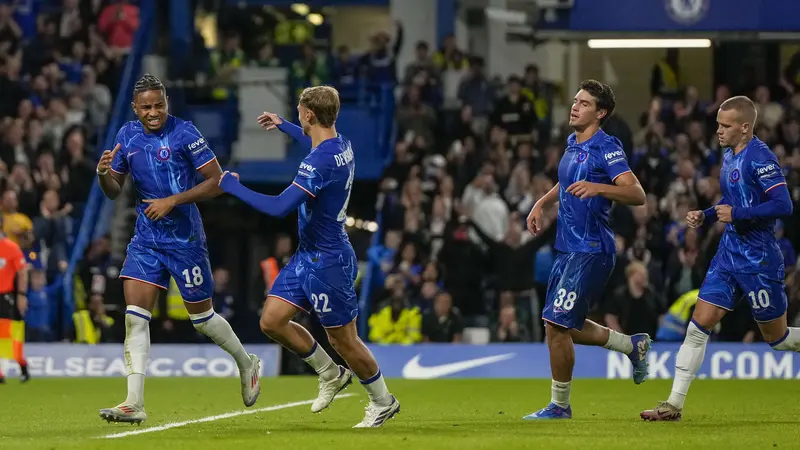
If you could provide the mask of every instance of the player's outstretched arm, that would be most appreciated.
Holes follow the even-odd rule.
[[[311,149],[312,144],[310,138],[304,134],[302,128],[286,120],[274,113],[264,112],[257,119],[260,126],[266,130],[270,130],[274,128],[278,128],[282,132],[290,136],[307,149]]]
[[[143,213],[151,220],[157,220],[162,218],[169,214],[174,207],[184,204],[189,204],[214,198],[222,194],[222,191],[219,186],[219,181],[222,171],[218,161],[215,159],[201,167],[198,171],[204,176],[205,180],[191,189],[162,199],[145,199],[144,202],[150,204]]]
[[[304,202],[308,199],[309,194],[294,183],[290,185],[278,196],[273,196],[257,193],[247,188],[240,183],[237,175],[227,171],[222,174],[219,185],[222,190],[240,199],[255,209],[268,215],[282,218],[299,207]]]

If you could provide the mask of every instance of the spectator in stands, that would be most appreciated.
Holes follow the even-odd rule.
[[[337,89],[342,97],[346,100],[351,100],[355,98],[356,94],[357,83],[359,75],[358,61],[351,55],[349,47],[345,45],[341,45],[338,49],[335,57],[331,64],[330,77],[331,82]]]
[[[451,295],[441,290],[435,297],[433,308],[424,314],[422,324],[423,342],[446,343],[458,343],[462,341],[463,325],[458,309],[453,307]]]
[[[380,32],[373,35],[370,39],[370,50],[360,58],[359,64],[362,73],[370,83],[393,83],[397,81],[397,58],[402,48],[404,37],[404,30],[401,22],[395,22],[396,28],[395,42],[390,49],[391,38],[387,32]]]
[[[259,48],[256,54],[255,58],[250,59],[249,65],[252,66],[266,68],[271,68],[280,67],[281,63],[274,53],[274,45],[270,42],[264,42]]]
[[[30,284],[28,294],[28,307],[25,316],[25,321],[26,341],[31,342],[45,342],[53,340],[52,321],[51,320],[54,300],[52,296],[53,293],[48,290],[46,285],[47,279],[44,271],[40,269],[33,269],[30,274]]]
[[[421,73],[425,73],[427,78],[436,81],[437,79],[437,70],[433,60],[430,55],[429,46],[427,42],[423,41],[419,41],[416,46],[415,51],[415,59],[406,66],[403,79],[403,84],[407,86],[413,84],[417,84],[413,82]]]
[[[469,67],[469,62],[467,56],[458,48],[454,34],[449,34],[443,39],[441,48],[434,54],[433,61],[435,65],[440,72],[451,70],[459,71]]]
[[[634,260],[624,269],[627,280],[626,284],[617,288],[606,303],[605,323],[612,329],[626,334],[645,333],[655,336],[659,325],[660,319],[666,308],[662,297],[652,288],[649,282],[647,266]]]
[[[434,137],[434,128],[437,122],[437,117],[435,112],[431,106],[422,102],[420,88],[414,85],[406,91],[407,97],[398,109],[397,114],[397,124],[400,135],[407,136],[406,141],[419,137],[423,138],[425,145],[419,146],[424,148],[429,143],[435,142]]]
[[[446,233],[444,244],[439,254],[439,261],[447,270],[444,277],[444,287],[452,296],[454,305],[459,308],[467,323],[477,322],[482,324],[485,320],[482,316],[486,313],[482,296],[482,289],[484,274],[484,259],[481,248],[471,241],[468,236],[469,228],[467,217],[461,216],[454,227]]]
[[[211,66],[213,77],[213,83],[218,86],[212,90],[212,95],[214,99],[219,101],[227,99],[233,92],[229,86],[234,81],[233,77],[236,72],[245,62],[245,54],[241,47],[241,43],[239,34],[235,32],[227,32],[223,39],[223,43],[222,47],[211,52]]]
[[[67,244],[71,241],[72,227],[72,220],[69,215],[73,207],[68,203],[62,207],[58,193],[54,190],[46,190],[41,198],[39,215],[33,221],[34,232],[40,251],[48,255],[46,268],[50,279],[54,279],[55,275],[66,270],[68,261]]]
[[[95,71],[89,64],[82,67],[82,74],[81,83],[78,92],[82,97],[85,104],[88,115],[89,122],[94,129],[102,129],[107,124],[112,105],[112,96],[108,87],[102,84],[97,84],[97,76]]]
[[[527,326],[519,321],[517,317],[517,310],[513,304],[504,304],[499,309],[498,320],[492,335],[492,341],[501,343],[504,342],[526,342],[530,341],[530,334]]]
[[[652,71],[650,85],[650,89],[652,97],[659,97],[667,99],[675,99],[679,95],[682,82],[682,75],[679,63],[679,50],[674,49],[667,49],[665,58],[654,65]]]
[[[537,118],[534,106],[526,97],[522,96],[521,91],[522,84],[521,79],[517,76],[512,76],[508,78],[507,89],[507,94],[499,99],[494,109],[490,118],[490,122],[492,126],[497,126],[503,129],[507,132],[510,139],[514,142],[521,140],[530,140],[537,125]]]
[[[322,51],[318,51],[312,42],[308,41],[302,45],[302,58],[294,61],[292,65],[292,77],[295,88],[295,92],[298,96],[302,89],[319,85],[328,82],[330,72],[326,55]]]
[[[82,210],[82,205],[88,198],[91,187],[94,182],[95,176],[96,161],[92,158],[88,157],[85,152],[85,137],[84,130],[80,127],[72,127],[65,135],[64,146],[64,165],[61,172],[61,177],[64,187],[64,199],[80,210]]]
[[[17,198],[17,192],[11,188],[3,192],[1,209],[3,218],[3,231],[9,239],[18,244],[24,250],[30,247],[33,240],[33,223],[29,217],[18,210],[19,206]]]
[[[389,304],[371,315],[369,319],[369,338],[371,342],[379,344],[413,344],[421,341],[421,326],[422,318],[418,308],[410,306],[405,290],[405,284],[399,276],[389,276],[387,280],[387,286],[391,293]]]
[[[119,0],[108,5],[103,8],[98,18],[97,29],[100,32],[110,49],[121,54],[127,54],[131,48],[135,34],[139,26],[139,8],[128,1],[124,0]]]
[[[488,79],[485,73],[485,63],[483,59],[479,57],[473,57],[469,65],[469,72],[462,80],[458,88],[458,99],[466,106],[470,107],[471,114],[480,132],[484,131],[495,100],[495,92],[494,87]]]

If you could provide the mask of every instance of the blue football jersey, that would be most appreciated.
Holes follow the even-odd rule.
[[[300,206],[298,213],[299,250],[314,253],[339,255],[345,249],[352,248],[344,227],[347,216],[347,208],[354,179],[355,171],[354,155],[349,141],[340,135],[335,138],[324,141],[317,147],[311,150],[301,163],[293,183],[308,193],[311,197]]]
[[[196,204],[186,204],[177,206],[164,218],[152,222],[143,213],[148,205],[143,199],[160,199],[192,189],[196,184],[197,170],[214,161],[216,157],[201,134],[191,122],[170,115],[165,125],[159,133],[146,132],[139,120],[126,123],[117,134],[115,145],[120,144],[121,148],[112,162],[111,170],[120,174],[130,174],[136,190],[138,216],[132,243],[156,249],[169,249],[186,248],[198,245],[205,245],[206,239],[200,214]]]
[[[619,176],[630,171],[626,156],[618,139],[607,135],[604,131],[600,130],[588,140],[579,144],[574,133],[568,138],[567,147],[558,167],[559,203],[555,249],[562,252],[605,253],[616,253],[615,236],[609,225],[609,214],[612,203],[609,199],[599,196],[581,200],[580,198],[567,192],[567,188],[572,184],[579,181],[586,181],[594,183],[612,184]]]
[[[768,200],[767,191],[786,184],[784,175],[775,155],[764,142],[754,137],[743,151],[736,155],[731,148],[725,149],[720,174],[720,186],[724,201],[733,207],[754,207]],[[760,219],[740,220],[727,224],[721,240],[716,258],[722,267],[732,272],[745,273],[755,273],[765,271],[783,270],[784,266],[783,256],[775,236],[776,219]]]

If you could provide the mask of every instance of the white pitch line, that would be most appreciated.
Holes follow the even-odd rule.
[[[169,429],[181,427],[192,424],[209,422],[262,412],[268,412],[311,404],[315,399],[300,401],[276,405],[255,409],[243,410],[232,412],[186,421],[169,423],[164,425],[132,431],[110,434],[102,437],[110,439],[168,430]],[[337,395],[337,398],[342,398],[354,396],[356,394],[350,393]]]

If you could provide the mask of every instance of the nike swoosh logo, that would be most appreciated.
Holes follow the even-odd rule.
[[[430,379],[442,377],[464,371],[470,369],[510,359],[514,357],[514,352],[505,354],[473,359],[427,367],[420,365],[421,354],[416,355],[409,361],[405,365],[402,371],[402,376],[407,379]]]
[[[134,155],[140,152],[140,150],[139,150],[132,152],[127,155],[128,159],[129,159]]]

